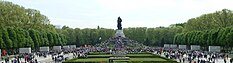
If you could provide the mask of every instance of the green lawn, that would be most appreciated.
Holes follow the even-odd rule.
[[[89,56],[102,56],[100,57],[104,56],[108,56],[108,57],[113,55],[107,54],[105,55],[86,55]]]
[[[141,63],[140,62],[146,63],[150,62],[148,63],[155,63],[153,62],[160,63],[178,63],[171,60],[158,56],[158,55],[149,54],[145,53],[146,54],[127,54],[126,58],[127,57],[130,57],[130,60],[114,60],[114,62],[137,62]],[[77,58],[66,61],[67,63],[72,62],[82,62],[80,63],[85,62],[94,62],[107,63],[109,61],[109,57],[113,56],[110,54],[100,54],[98,55],[88,55],[87,54],[88,58]]]
[[[95,62],[108,61],[108,58],[89,58],[87,59],[78,59],[74,61],[76,62]]]
[[[127,54],[127,56],[154,56],[151,54]]]
[[[130,58],[130,60],[114,60],[117,61],[167,61],[167,60],[160,58]],[[86,59],[76,59],[75,62],[95,62],[108,61],[109,58],[90,58]]]
[[[144,57],[142,56],[146,57],[150,56],[150,57],[155,55],[149,54],[127,54],[127,56],[132,57]],[[92,57],[92,58],[94,57],[99,58],[97,57],[102,58],[113,56],[109,54],[103,54],[105,55],[102,54],[100,55],[87,55],[88,57]]]
[[[233,58],[233,54],[229,54],[229,57],[232,58]]]
[[[167,61],[167,60],[160,58],[130,58],[130,61]]]

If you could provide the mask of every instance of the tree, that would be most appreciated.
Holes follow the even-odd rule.
[[[10,40],[9,35],[6,29],[3,28],[2,31],[2,38],[5,43],[6,46],[7,44],[6,48],[11,49],[13,47],[11,39]]]

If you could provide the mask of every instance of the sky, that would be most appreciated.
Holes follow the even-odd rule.
[[[233,0],[3,0],[5,1],[9,1],[22,6],[26,8],[30,8],[38,10],[43,14],[47,16],[50,20],[50,23],[55,25],[59,25],[63,26],[64,25],[68,26],[72,28],[97,28],[97,26],[104,27],[102,28],[107,28],[116,29],[117,27],[117,18],[120,16],[122,19],[122,26],[123,28],[134,27],[145,27],[152,28],[161,26],[165,26],[166,27],[172,24],[187,22],[188,19],[197,17],[203,14],[212,13],[216,11],[219,11],[223,9],[228,9],[233,10],[233,3],[232,5]]]

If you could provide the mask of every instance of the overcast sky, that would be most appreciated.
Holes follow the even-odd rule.
[[[65,25],[74,28],[78,27],[79,28],[95,28],[99,25],[100,27],[116,29],[117,27],[117,17],[119,16],[121,17],[123,22],[122,23],[123,28],[132,27],[148,27],[169,26],[170,24],[181,23],[186,22],[188,19],[193,18],[199,16],[203,14],[215,12],[215,11],[224,9],[224,8],[228,9],[233,10],[233,0],[6,0],[23,6],[27,8],[37,9],[38,10],[49,18],[51,22],[51,24],[58,25]]]

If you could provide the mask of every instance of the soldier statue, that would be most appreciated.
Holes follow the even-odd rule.
[[[121,25],[122,20],[119,16],[117,22],[119,23],[117,24],[118,30],[122,30],[122,23]]]

